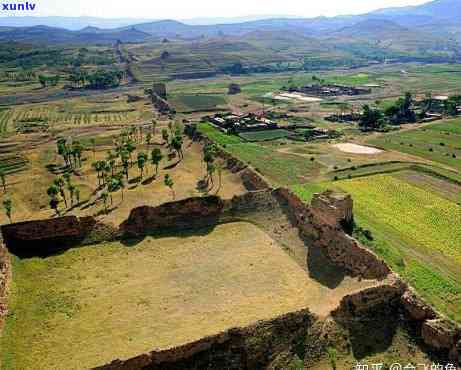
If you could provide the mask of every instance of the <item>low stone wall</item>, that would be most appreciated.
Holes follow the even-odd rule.
[[[296,347],[305,340],[307,330],[315,319],[307,309],[287,314],[267,321],[262,321],[244,328],[234,328],[218,334],[181,346],[161,351],[154,351],[126,360],[118,360],[94,369],[97,370],[130,370],[134,369],[167,370],[200,369],[218,370],[227,369],[260,369],[268,367],[275,362],[280,354],[294,352]]]
[[[123,235],[130,236],[140,236],[150,232],[162,231],[170,229],[186,228],[190,229],[203,227],[216,224],[224,207],[224,203],[218,196],[209,196],[207,197],[196,197],[163,204],[157,207],[144,206],[133,209],[130,214],[127,220],[120,225],[120,231]]]
[[[331,260],[338,265],[345,268],[351,275],[369,279],[377,279],[382,280],[392,272],[385,262],[372,252],[360,245],[360,243],[345,233],[340,224],[341,219],[338,215],[346,214],[333,209],[330,215],[325,208],[311,207],[306,205],[294,194],[289,190],[281,188],[274,193],[281,201],[285,203],[293,221],[305,237],[308,237],[314,245],[322,249]]]
[[[72,246],[112,240],[117,237],[117,230],[109,225],[99,223],[94,217],[86,217],[66,216],[63,217],[32,221],[23,222],[1,226],[1,229],[4,241],[10,251],[20,256],[25,256],[46,255]]]

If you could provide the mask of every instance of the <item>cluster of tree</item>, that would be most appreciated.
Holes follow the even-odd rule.
[[[434,99],[430,93],[418,104],[422,110],[421,115],[426,116],[427,113],[437,113],[446,115],[451,116],[456,116],[460,113],[457,108],[461,105],[461,96],[458,95],[449,97],[446,100]]]
[[[80,88],[103,89],[114,88],[119,86],[124,77],[124,72],[120,70],[97,70],[94,72],[80,71],[76,71],[70,74],[69,80],[74,88]]]
[[[73,141],[64,139],[65,138],[61,138],[57,140],[57,150],[58,154],[62,157],[64,161],[66,166],[70,169],[75,169],[82,166],[82,154],[85,148],[83,146],[77,139]]]
[[[214,186],[214,176],[216,172],[218,173],[219,185],[218,183],[217,193],[221,189],[222,183],[222,171],[223,169],[221,165],[216,161],[217,157],[217,149],[216,145],[212,144],[206,144],[203,148],[203,152],[202,161],[204,162],[206,169],[206,173],[204,181],[205,181],[207,191],[211,190]],[[209,187],[211,183],[211,188]]]
[[[80,190],[77,186],[72,183],[71,178],[71,174],[68,170],[62,177],[60,176],[55,178],[52,183],[47,190],[47,194],[50,199],[49,203],[51,208],[55,211],[57,215],[60,215],[61,213],[59,206],[61,202],[64,202],[66,210],[69,206],[73,207],[75,203],[76,204],[80,204]]]
[[[39,75],[38,78],[38,80],[42,87],[44,88],[48,86],[55,86],[59,83],[60,79],[60,77],[59,75],[51,76]]]
[[[413,123],[417,121],[417,116],[414,109],[414,102],[411,93],[406,93],[404,98],[400,98],[392,105],[388,107],[383,111],[378,108],[374,108],[367,105],[363,106],[363,111],[359,121],[359,126],[363,131],[376,130],[381,130],[387,125],[398,125],[408,123]]]

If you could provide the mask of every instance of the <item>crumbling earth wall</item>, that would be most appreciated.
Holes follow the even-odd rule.
[[[96,243],[126,236],[140,236],[159,230],[193,228],[199,228],[236,219],[243,212],[263,212],[280,206],[287,213],[294,225],[312,244],[321,249],[333,262],[349,271],[351,275],[377,280],[376,286],[347,295],[342,300],[336,312],[338,317],[355,319],[377,308],[391,303],[401,311],[407,320],[417,326],[422,339],[429,347],[454,361],[461,362],[461,327],[437,312],[405,284],[389,267],[385,262],[346,233],[343,228],[343,223],[352,217],[352,201],[350,197],[329,193],[316,195],[311,205],[306,205],[292,192],[284,188],[275,190],[267,189],[250,192],[226,201],[214,196],[208,197],[191,198],[154,207],[141,207],[133,209],[128,219],[120,225],[119,229],[98,222],[92,217],[79,218],[72,216],[1,226],[5,242],[10,250],[23,253],[42,254],[36,252],[50,252],[57,247]],[[255,360],[245,338],[253,338],[250,329],[233,329],[228,332],[181,347],[171,352],[152,352],[127,361],[118,361],[101,368],[106,369],[161,369],[200,368],[207,360],[209,368],[251,368]],[[6,301],[1,297],[6,285],[9,265],[6,253],[2,255],[0,248],[0,314],[6,311]],[[255,353],[271,354],[274,333],[269,330],[272,334],[259,344],[266,350],[258,349]],[[284,330],[291,325],[287,323],[273,326]]]
[[[218,196],[210,196],[206,197],[197,197],[166,203],[156,207],[144,206],[133,209],[130,213],[128,219],[121,224],[119,229],[123,235],[132,237],[139,236],[152,232],[164,231],[170,229],[178,229],[189,228],[187,229],[201,228],[216,224],[224,207],[224,203]]]
[[[247,327],[230,329],[224,332],[181,346],[161,351],[154,351],[126,360],[116,360],[93,370],[130,370],[134,369],[165,370],[201,369],[218,370],[226,369],[231,370],[236,370],[272,368],[283,368],[287,365],[277,358],[282,354],[289,354],[293,356],[297,348],[305,339],[307,330],[315,319],[307,309],[286,314],[270,320],[262,321]]]
[[[78,245],[87,245],[115,239],[118,235],[118,230],[110,225],[99,222],[93,217],[64,216],[64,217],[53,218],[42,220],[29,221],[6,225],[1,225],[2,237],[10,252],[22,257],[41,255],[46,255],[64,249]]]

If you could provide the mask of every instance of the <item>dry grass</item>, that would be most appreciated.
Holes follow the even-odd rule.
[[[15,260],[15,280],[11,310],[2,344],[3,369],[80,369],[100,365],[117,357],[126,358],[157,348],[167,348],[217,333],[230,327],[243,326],[261,319],[268,319],[284,313],[297,310],[322,300],[322,290],[267,234],[251,224],[239,222],[219,226],[207,233],[155,239],[148,237],[136,245],[128,246],[117,243],[73,249],[63,254],[41,259]]]
[[[172,194],[163,182],[164,175],[168,173],[174,179],[176,199],[204,195],[197,188],[197,182],[206,174],[202,162],[202,147],[198,144],[193,144],[185,139],[185,159],[175,166],[177,159],[168,161],[166,147],[160,146],[165,157],[159,168],[159,173],[156,179],[152,178],[154,174],[154,167],[149,163],[144,177],[145,183],[135,181],[139,174],[136,164],[129,170],[130,182],[125,189],[123,202],[120,191],[113,195],[114,203],[109,207],[111,211],[108,215],[101,215],[104,205],[97,195],[98,183],[96,173],[91,166],[92,161],[105,159],[110,146],[100,147],[94,156],[91,150],[85,152],[86,160],[80,170],[82,176],[73,176],[71,181],[81,189],[81,200],[87,202],[67,212],[67,214],[84,215],[99,215],[106,221],[117,225],[127,218],[132,208],[143,205],[150,205],[155,206],[172,200]],[[48,143],[26,153],[29,163],[29,167],[26,171],[7,177],[7,194],[0,194],[1,199],[8,197],[13,200],[13,218],[14,222],[32,219],[52,217],[54,213],[49,206],[49,198],[46,191],[56,176],[45,167],[51,164],[63,165],[63,159],[56,154],[56,146]],[[244,193],[245,189],[238,174],[233,174],[225,169],[222,175],[222,184],[219,195],[225,198],[230,198],[234,195]],[[144,144],[139,146],[138,150],[148,153],[155,147]],[[210,193],[216,193],[218,186],[218,175],[215,174],[215,185]],[[114,131],[109,133],[96,133],[101,140],[108,135],[115,135]],[[5,213],[0,211],[0,223],[8,222]],[[153,142],[161,143],[162,139],[157,135]],[[78,137],[79,132],[73,132],[73,137]],[[64,205],[60,204],[63,212]],[[136,159],[136,152],[132,157]]]

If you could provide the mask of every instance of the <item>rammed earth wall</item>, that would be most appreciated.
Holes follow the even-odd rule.
[[[43,255],[60,248],[83,244],[91,244],[123,237],[139,236],[160,230],[169,229],[200,228],[221,222],[230,221],[247,212],[262,212],[280,207],[288,213],[294,225],[314,245],[322,249],[333,262],[349,271],[353,275],[363,278],[380,280],[376,286],[344,296],[336,312],[339,317],[356,318],[378,307],[392,304],[405,313],[405,317],[419,328],[422,339],[430,347],[457,362],[461,362],[461,327],[438,313],[413,292],[380,258],[345,233],[341,225],[342,221],[352,216],[352,203],[350,198],[327,193],[316,195],[311,206],[305,204],[292,192],[284,188],[275,190],[268,189],[252,192],[224,201],[217,197],[206,197],[192,198],[169,203],[156,207],[140,207],[132,210],[130,216],[118,229],[98,222],[90,217],[79,218],[71,216],[53,219],[26,222],[2,226],[5,243],[15,253]],[[116,361],[100,369],[200,369],[202,365],[211,369],[244,369],[266,364],[269,357],[283,347],[293,342],[298,337],[297,330],[305,330],[310,315],[306,312],[292,314],[247,328],[236,329],[177,348],[165,351],[151,352],[126,361]],[[8,255],[0,247],[0,315],[6,312],[5,294],[9,273]],[[253,342],[259,345],[251,348]]]
[[[220,370],[225,369],[229,370],[262,369],[268,367],[275,362],[280,354],[295,353],[296,347],[305,340],[306,334],[314,319],[307,309],[301,311],[289,313],[273,319],[259,322],[253,325],[243,328],[234,328],[218,334],[181,346],[161,351],[154,351],[126,360],[117,360],[97,368],[94,370],[131,370],[135,369],[154,370],[170,370],[199,369]]]

